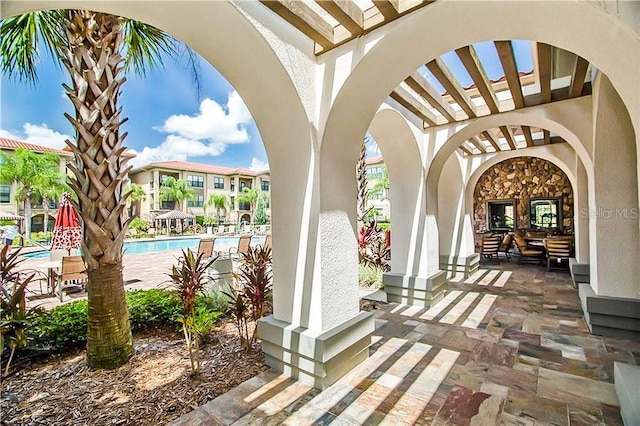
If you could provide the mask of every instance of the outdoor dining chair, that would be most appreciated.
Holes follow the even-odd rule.
[[[58,289],[60,301],[63,301],[63,291],[78,287],[84,290],[88,276],[86,272],[86,268],[83,260],[81,256],[66,256],[62,258],[61,268],[59,272],[53,271],[53,277],[55,285]],[[67,284],[72,283],[72,285],[63,288],[63,285]]]
[[[499,236],[488,235],[483,237],[481,247],[481,256],[488,260],[495,260],[499,262],[498,251],[501,241],[501,237]]]
[[[544,255],[543,250],[535,248],[530,247],[525,239],[519,234],[515,234],[514,237],[515,243],[520,253],[520,257],[518,263],[526,260],[531,261],[536,261],[536,263],[541,263],[543,259]]]
[[[544,246],[546,250],[547,266],[547,272],[553,268],[556,269],[567,269],[569,260],[572,256],[572,241],[567,239],[559,238],[549,238],[544,240]]]

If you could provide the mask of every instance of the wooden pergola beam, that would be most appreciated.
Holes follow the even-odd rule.
[[[385,20],[389,20],[394,19],[398,17],[400,11],[399,0],[371,0],[375,6],[385,18]]]
[[[544,145],[548,145],[552,142],[551,141],[550,131],[546,130],[543,130],[543,143]]]
[[[412,94],[401,86],[398,86],[389,96],[430,126],[436,126],[436,116]]]
[[[486,138],[489,141],[496,151],[496,152],[500,152],[502,150],[500,146],[499,142],[496,136],[491,129],[487,129],[487,130],[482,132],[482,136]]]
[[[260,0],[261,3],[280,16],[324,48],[332,47],[334,44],[334,28],[330,25],[319,15],[302,1],[290,0]]]
[[[494,44],[501,62],[513,101],[516,109],[524,108],[524,101],[521,83],[515,59],[513,48],[511,41],[495,41]]]
[[[492,85],[476,52],[472,45],[468,45],[460,48],[455,51],[471,77],[492,114],[499,113],[498,100],[494,91]]]
[[[515,137],[510,127],[508,126],[500,126],[500,130],[503,136],[506,140],[511,150],[516,150],[517,148],[516,144],[515,143]]]
[[[525,137],[527,147],[531,147],[534,146],[534,143],[530,127],[528,126],[521,126],[522,132]]]
[[[424,98],[433,108],[437,110],[450,122],[456,121],[456,112],[443,98],[429,82],[420,73],[416,71],[409,76],[405,81],[406,84],[413,89],[416,93]]]
[[[541,100],[542,104],[551,102],[551,83],[552,61],[551,57],[552,53],[552,49],[550,45],[538,42],[536,43],[538,60],[538,73],[541,91]]]
[[[426,66],[445,89],[458,104],[465,113],[471,118],[477,117],[477,114],[475,104],[453,76],[443,61],[437,58],[426,64]]]
[[[321,7],[349,31],[352,35],[360,33],[364,28],[364,13],[353,1],[339,0],[316,0],[316,3]]]
[[[473,155],[471,151],[467,149],[464,145],[460,145],[459,148],[464,153],[468,155]]]
[[[569,98],[572,98],[580,96],[582,92],[587,71],[589,62],[576,54],[576,60],[574,64],[569,91]]]
[[[487,153],[486,149],[484,145],[477,136],[472,136],[468,141],[472,143],[481,153]]]

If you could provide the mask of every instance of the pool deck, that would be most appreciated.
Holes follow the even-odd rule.
[[[173,265],[177,263],[177,259],[182,253],[181,249],[138,254],[123,254],[123,276],[125,283],[125,287],[127,291],[158,288],[169,288],[170,284],[168,275]],[[75,300],[87,298],[87,292],[69,293],[64,295],[62,303],[57,296],[42,294],[39,282],[32,282],[27,289],[27,306],[40,306],[46,309],[50,309],[61,304],[70,302]],[[18,268],[20,270],[26,269],[30,270],[34,269],[46,274],[49,258],[25,258]],[[228,251],[229,245],[218,246],[217,243],[214,249],[218,251]],[[207,237],[205,234],[200,236],[190,236],[190,238]],[[42,283],[43,291],[46,292],[46,283]]]

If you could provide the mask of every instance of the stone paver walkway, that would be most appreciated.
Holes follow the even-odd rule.
[[[471,278],[451,280],[445,300],[429,309],[367,301],[362,304],[375,313],[376,330],[368,359],[328,389],[322,392],[270,369],[177,420],[174,425],[275,425],[279,424],[300,425],[321,424],[344,425],[372,424],[467,425],[622,425],[613,382],[613,361],[640,365],[640,343],[590,335],[582,318],[577,291],[571,287],[568,273],[547,271],[542,267],[505,264],[497,267],[484,268]]]

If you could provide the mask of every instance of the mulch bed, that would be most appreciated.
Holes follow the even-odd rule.
[[[201,350],[201,372],[197,375],[191,375],[188,352],[181,334],[159,330],[134,336],[135,353],[127,364],[113,371],[92,370],[85,364],[84,351],[63,354],[34,362],[20,372],[2,381],[1,424],[46,425],[154,425],[165,424],[192,410],[267,369],[259,345],[247,353],[241,349],[237,331],[232,322],[223,322]]]

